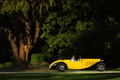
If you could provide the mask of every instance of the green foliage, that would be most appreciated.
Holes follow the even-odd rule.
[[[35,63],[38,64],[42,64],[40,63],[44,62],[44,56],[41,54],[32,54],[31,59],[31,64]]]
[[[54,0],[3,0],[1,1],[0,2],[0,24],[1,24],[3,23],[2,27],[4,28],[6,33],[11,44],[12,45],[16,45],[17,49],[17,51],[14,51],[15,55],[18,55],[19,56],[21,53],[19,50],[20,46],[22,43],[26,45],[30,45],[27,43],[30,41],[31,48],[28,49],[31,50],[35,44],[39,35],[40,31],[38,27],[42,27],[43,21],[45,17],[45,16],[51,7],[55,4]],[[15,47],[12,46],[13,50],[15,50]],[[11,39],[9,35],[13,36],[11,37]],[[11,42],[13,39],[13,43],[11,43]],[[29,28],[28,30],[28,26],[29,24]],[[2,18],[3,20],[3,21],[1,20]],[[24,62],[22,61],[21,61],[19,62]],[[20,41],[23,40],[22,42]],[[24,49],[23,51],[25,52]],[[26,24],[27,22],[27,26]],[[29,36],[29,40],[28,38]],[[25,56],[27,56],[26,54]],[[24,57],[23,55],[22,57]],[[13,58],[15,58],[14,56]],[[16,57],[18,58],[20,57],[18,57]],[[20,59],[16,59],[18,60]],[[26,63],[25,65],[27,65]],[[1,28],[1,25],[0,26]],[[42,59],[41,60],[42,62]]]
[[[35,12],[36,8],[39,8],[39,13],[40,15],[46,12],[46,10],[47,12],[50,6],[53,6],[53,4],[55,4],[54,0],[4,0],[3,3],[1,11],[4,15],[4,12],[6,12],[10,14],[11,14],[16,11],[18,14],[21,13],[25,16],[23,17],[28,17],[30,9],[32,11],[34,12],[31,12],[35,15],[36,10]]]
[[[0,64],[0,68],[4,68],[6,66],[4,64]]]
[[[49,66],[49,63],[45,62],[42,62],[41,65],[44,66]]]
[[[119,53],[120,52],[118,48],[119,44],[119,35],[120,31],[119,24],[119,19],[113,15],[115,15],[115,14],[119,17],[120,17],[118,13],[119,13],[119,7],[120,2],[118,0],[114,1],[113,2],[114,7],[109,6],[113,4],[112,3],[111,0],[109,4],[107,3],[110,1],[104,1],[96,0],[98,1],[91,0],[93,1],[86,0],[88,1],[74,0],[75,1],[71,0],[67,1],[62,1],[61,3],[62,5],[57,8],[59,10],[51,12],[47,18],[46,19],[42,29],[43,30],[43,34],[40,38],[45,39],[47,48],[46,52],[51,53],[52,53],[55,55],[57,54],[59,58],[71,58],[71,57],[73,54],[77,56],[81,55],[82,57],[93,58],[104,58],[109,67],[115,67],[120,62],[120,60],[115,56],[119,56],[118,52]],[[109,65],[112,63],[113,63],[117,64],[114,66]],[[107,48],[106,50],[106,43],[111,43],[107,46],[108,50]],[[109,60],[110,58],[111,60],[111,61]],[[114,5],[116,4],[117,6]],[[115,54],[114,56],[112,55]]]
[[[45,17],[44,21],[43,22],[42,30],[39,42],[38,41],[37,47],[35,47],[34,53],[40,53],[42,54],[38,56],[45,55],[50,59],[47,59],[49,62],[51,58],[55,60],[59,58],[70,58],[73,54],[77,56],[81,55],[81,57],[96,58],[103,58],[107,64],[108,67],[119,67],[118,63],[120,63],[119,57],[117,56],[120,56],[120,29],[119,24],[120,26],[120,9],[120,1],[118,0],[84,0],[35,0],[1,0],[0,4],[0,8],[2,8],[0,12],[4,13],[5,12],[12,14],[16,14],[17,12],[17,15],[22,14],[25,16],[32,15],[32,20],[36,14],[37,10],[37,6],[39,6],[39,15],[43,14],[44,13],[48,15],[43,15],[40,17]],[[40,63],[46,58],[41,58],[43,60],[38,60],[39,58],[33,54],[31,60],[32,58],[31,63]],[[46,13],[47,10],[50,13]],[[114,63],[116,65],[110,65]],[[14,19],[17,17],[11,17],[14,18]],[[29,12],[30,10],[30,14],[28,14]],[[39,18],[40,16],[38,16],[38,20]],[[13,12],[15,11],[16,13]],[[11,20],[14,21],[13,19]]]
[[[4,62],[2,65],[0,62],[0,68],[4,68],[12,66],[12,62]]]
[[[60,49],[58,52],[59,59],[66,59],[67,56],[70,56],[65,52],[67,52],[66,49]]]
[[[6,66],[7,67],[12,66],[12,62],[7,62],[3,64]]]
[[[74,29],[73,26],[70,26],[72,20],[76,18],[75,16],[69,16],[71,15],[66,16],[68,15],[63,16],[59,16],[58,17],[59,13],[54,12],[50,14],[48,18],[46,18],[45,24],[44,24],[42,29],[44,32],[42,36],[43,37],[47,38],[46,39],[46,43],[47,42],[49,48],[47,52],[50,53],[56,51],[54,50],[59,48],[57,47],[61,48],[64,47],[68,47],[67,46],[72,43],[70,43],[73,38],[74,40],[76,36],[74,35],[74,31],[72,34],[72,29]]]
[[[50,53],[56,51],[54,50],[58,50],[58,52],[57,52],[60,58],[64,57],[65,58],[70,58],[70,57],[73,53],[72,54],[70,50],[69,52],[70,48],[70,47],[73,43],[74,40],[75,42],[78,37],[79,36],[83,34],[89,30],[92,30],[90,29],[94,28],[93,22],[84,22],[80,20],[79,21],[79,17],[76,17],[78,16],[73,13],[75,12],[71,12],[67,14],[66,15],[67,10],[64,10],[60,12],[58,11],[59,12],[54,11],[56,12],[51,12],[49,15],[46,19],[42,29],[43,31],[43,35],[41,36],[42,38],[45,37],[46,39],[46,43],[47,41],[48,47],[49,47],[47,52]],[[64,4],[63,6],[68,6]],[[72,7],[76,8],[73,6],[72,6]],[[75,55],[75,52],[74,53]]]

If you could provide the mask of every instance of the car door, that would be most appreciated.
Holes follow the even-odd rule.
[[[84,68],[85,64],[84,66],[84,61],[82,60],[78,61],[75,62],[71,61],[70,62],[68,65],[68,69],[80,69]]]

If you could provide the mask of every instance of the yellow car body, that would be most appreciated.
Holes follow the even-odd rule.
[[[105,64],[104,65],[103,60],[99,59],[81,59],[78,61],[74,62],[70,60],[58,60],[50,64],[49,69],[58,69],[58,71],[62,71],[62,72],[66,70],[67,69],[85,69],[90,67],[96,64],[101,63],[102,65],[101,64],[100,68],[104,67],[104,69],[100,70],[103,71],[105,68]],[[59,67],[62,69],[64,66],[64,70],[60,70]],[[62,65],[62,66],[61,67],[61,65]]]

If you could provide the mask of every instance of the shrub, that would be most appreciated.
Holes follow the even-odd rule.
[[[0,68],[2,68],[6,66],[2,64],[1,65],[0,63]]]
[[[33,63],[33,65],[38,65],[38,63]]]
[[[44,62],[44,56],[41,54],[32,54],[31,59],[31,64],[37,63],[35,64],[42,64],[40,63]]]
[[[12,62],[7,62],[3,64],[6,66],[11,66],[12,64]]]
[[[4,64],[0,63],[0,68],[8,67],[12,65],[12,62],[5,62],[3,63]]]
[[[46,62],[42,62],[41,65],[46,66],[50,65]]]

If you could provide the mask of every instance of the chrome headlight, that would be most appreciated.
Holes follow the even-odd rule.
[[[103,62],[105,60],[102,59],[99,61]]]

